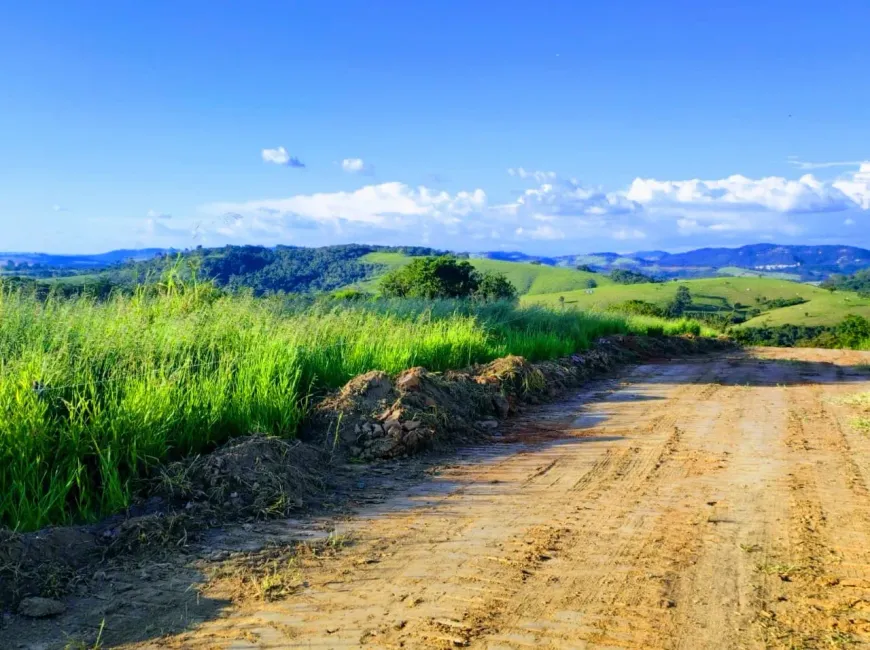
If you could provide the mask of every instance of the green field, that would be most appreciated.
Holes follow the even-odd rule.
[[[608,286],[614,284],[607,276],[595,273],[583,272],[568,268],[484,259],[470,259],[469,261],[477,270],[503,273],[517,289],[520,295],[533,295],[576,290],[584,288],[589,280],[593,279],[601,286]],[[371,253],[362,257],[363,262],[385,266],[384,272],[401,267],[409,263],[413,258],[397,253]],[[353,285],[364,290],[376,291],[381,275],[370,280]]]
[[[376,368],[393,374],[418,364],[433,370],[457,368],[515,353],[533,360],[556,358],[587,348],[598,336],[616,333],[702,333],[699,323],[577,313],[493,303],[390,301],[356,302],[221,295],[209,285],[173,286],[160,295],[143,290],[102,301],[84,297],[39,299],[21,290],[7,290],[0,288],[0,525],[25,530],[97,518],[125,508],[137,492],[138,480],[169,459],[208,450],[233,436],[261,431],[292,438],[318,395],[342,385],[353,376]]]
[[[558,306],[560,297],[564,297],[566,307],[589,310],[603,310],[610,306],[630,300],[643,300],[663,307],[675,296],[678,286],[688,286],[695,305],[723,308],[738,305],[749,307],[758,307],[757,298],[771,299],[800,297],[808,301],[803,304],[771,310],[747,321],[742,327],[789,324],[804,325],[832,325],[840,322],[849,313],[870,317],[870,300],[860,297],[855,293],[838,291],[834,293],[811,285],[770,278],[742,277],[722,277],[648,284],[600,286],[589,293],[583,290],[523,296],[521,300],[524,305]]]

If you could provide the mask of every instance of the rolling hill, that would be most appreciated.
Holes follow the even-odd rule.
[[[849,313],[870,317],[870,299],[860,297],[857,293],[840,291],[833,292],[810,285],[770,278],[744,277],[722,277],[647,284],[599,286],[590,293],[581,290],[522,296],[522,303],[558,306],[562,297],[566,307],[580,309],[603,309],[631,300],[641,300],[663,307],[673,299],[679,286],[687,286],[692,296],[693,304],[699,307],[727,311],[751,308],[759,309],[762,313],[744,322],[740,327],[790,324],[813,325],[830,325],[838,323]],[[803,304],[774,308],[767,307],[766,303],[773,300],[787,300],[796,298],[806,300]]]

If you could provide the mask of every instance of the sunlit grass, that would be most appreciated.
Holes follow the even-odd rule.
[[[470,305],[466,303],[365,302],[361,304],[317,303],[218,295],[208,286],[186,289],[166,285],[161,295],[141,291],[131,297],[116,296],[102,303],[88,298],[42,300],[0,287],[0,524],[25,530],[95,518],[124,509],[136,492],[137,480],[168,459],[206,450],[232,437],[256,430],[293,438],[316,394],[338,387],[355,375],[377,368],[393,374],[418,364],[437,371],[483,362],[511,353],[537,360],[553,358],[588,348],[598,336],[630,332],[660,334],[705,333],[695,321],[666,321],[502,305]]]

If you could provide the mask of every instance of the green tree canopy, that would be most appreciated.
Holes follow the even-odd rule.
[[[657,282],[654,278],[635,271],[620,269],[614,269],[609,275],[610,279],[619,284],[636,284]]]
[[[485,301],[506,300],[514,300],[517,296],[517,289],[508,279],[503,273],[489,272],[478,274],[478,287],[474,293],[474,297]]]
[[[385,276],[381,284],[381,290],[387,297],[400,297],[434,299],[441,298],[476,298],[488,300],[514,299],[517,294],[516,289],[503,274],[489,272],[479,273],[469,262],[450,255],[435,256],[415,259],[405,266],[392,271]]]
[[[679,317],[683,315],[686,310],[691,308],[692,302],[690,291],[685,285],[681,285],[677,289],[676,295],[668,305],[666,309],[667,315],[671,317]]]

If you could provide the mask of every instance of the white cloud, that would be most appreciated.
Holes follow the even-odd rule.
[[[739,175],[735,175],[719,180],[660,181],[653,179],[635,179],[625,194],[626,198],[645,206],[691,206],[701,211],[707,208],[738,210],[759,209],[785,213],[841,211],[855,206],[854,201],[834,185],[822,183],[809,174],[796,181],[778,177],[768,177],[755,180]]]
[[[393,182],[366,186],[351,192],[320,193],[240,203],[218,203],[205,206],[201,210],[207,215],[238,214],[241,218],[219,230],[222,236],[254,240],[265,238],[276,241],[298,237],[298,231],[307,231],[307,240],[321,236],[325,239],[342,237],[346,240],[370,241],[374,234],[384,240],[396,235],[396,243],[426,239],[433,229],[447,238],[477,232],[481,226],[474,218],[486,209],[486,194],[480,189],[452,194],[423,187],[414,188],[402,183]]]
[[[341,164],[342,168],[345,172],[359,174],[371,174],[373,171],[373,167],[360,158],[347,158],[342,160]]]
[[[162,213],[158,211],[152,210],[147,211],[147,217],[150,219],[168,220],[172,218],[172,215],[167,213]]]
[[[291,156],[283,146],[273,149],[266,148],[261,151],[263,161],[279,165],[294,167],[299,168],[304,168],[305,166],[297,157]]]
[[[850,176],[833,182],[832,185],[850,198],[853,202],[864,210],[870,210],[870,161],[866,161],[861,163],[858,170]]]
[[[225,242],[324,244],[349,241],[402,244],[422,243],[451,249],[528,247],[551,253],[597,250],[625,250],[642,240],[645,246],[735,245],[759,240],[804,241],[828,241],[837,235],[830,230],[832,212],[838,213],[836,223],[853,224],[870,209],[870,163],[863,163],[857,170],[827,182],[808,174],[794,180],[782,177],[749,178],[738,174],[720,179],[661,180],[639,177],[622,190],[608,191],[550,173],[511,169],[511,175],[529,185],[510,202],[491,202],[483,189],[449,192],[395,182],[364,185],[353,191],[314,193],[236,203],[216,203],[203,206],[201,232]]]
[[[68,208],[58,204],[54,204],[51,209],[55,212],[65,212],[69,211]]]

